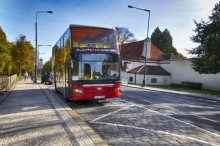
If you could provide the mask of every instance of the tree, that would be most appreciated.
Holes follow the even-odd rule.
[[[15,73],[13,69],[15,65],[13,60],[12,59],[12,55],[11,57],[12,51],[13,46],[14,48],[14,44],[9,42],[8,43],[8,54],[9,52],[7,62],[6,61],[5,65],[3,69],[3,73],[6,75],[10,75],[16,73],[16,71]]]
[[[115,28],[119,44],[123,44],[127,42],[135,42],[136,40],[133,33],[130,32],[128,28],[122,27],[120,27],[116,26]]]
[[[153,44],[159,48],[163,53],[164,51],[163,44],[162,33],[160,29],[159,28],[158,26],[154,31],[151,36],[151,40]]]
[[[173,39],[168,29],[166,29],[162,32],[162,36],[164,44],[164,52],[167,53],[173,53],[174,55],[178,55],[178,53],[176,49],[176,48],[173,47]]]
[[[199,46],[190,50],[188,50],[189,54],[194,55],[192,59],[192,63],[194,70],[200,73],[209,74],[215,74],[220,72],[220,2],[218,2],[215,6],[212,12],[212,14],[209,18],[208,22],[203,21],[202,19],[200,23],[195,22],[196,28],[194,31],[196,34],[190,38],[192,41],[199,44]]]
[[[50,60],[45,63],[42,70],[42,74],[45,74],[47,72],[48,73],[52,72],[52,60],[50,57]]]
[[[177,52],[176,48],[174,48],[172,43],[173,41],[173,39],[168,29],[165,29],[162,33],[161,31],[158,26],[154,31],[151,36],[151,40],[153,44],[159,48],[162,52],[167,53],[172,53],[177,56],[179,56],[178,52]]]
[[[1,73],[4,69],[6,65],[10,60],[10,44],[7,40],[7,38],[5,33],[0,26],[0,71]]]
[[[15,65],[16,63],[15,69],[18,74],[21,75],[21,73],[25,71],[30,72],[32,72],[34,69],[34,52],[35,54],[34,48],[29,41],[26,40],[26,36],[22,35],[20,35],[18,41],[17,39],[13,48],[12,54],[12,58],[13,58]]]

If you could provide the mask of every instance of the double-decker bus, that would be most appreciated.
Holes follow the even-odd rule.
[[[52,50],[52,59],[53,73],[55,86],[55,90],[62,93],[67,100],[75,101],[80,100],[97,100],[111,98],[116,98],[121,97],[121,93],[120,72],[120,57],[118,45],[115,30],[112,28],[92,26],[80,25],[70,25],[68,28],[55,45]]]

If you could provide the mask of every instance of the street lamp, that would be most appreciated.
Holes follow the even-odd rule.
[[[38,45],[38,51],[37,60],[37,64],[39,63],[39,56],[40,54],[44,54],[45,53],[40,53],[39,48],[41,46],[52,46],[50,45]],[[39,66],[37,65],[37,69],[38,69]],[[38,73],[39,73],[39,72],[38,71]]]
[[[39,47],[42,46],[49,46],[50,47],[52,45],[38,45],[38,56],[37,60],[39,63]],[[42,54],[42,53],[41,52],[41,54]]]
[[[138,8],[130,5],[128,5],[128,8],[132,8],[144,11],[148,12],[149,16],[148,14],[148,21],[147,34],[147,41],[148,43],[148,38],[149,28],[150,14],[150,10]],[[143,85],[141,86],[145,86],[145,82],[146,68],[146,64],[147,58],[146,60],[147,50],[147,46],[149,45],[146,45],[145,58],[144,72],[144,74]]]
[[[38,48],[37,41],[37,17],[38,13],[48,13],[52,14],[54,12],[52,11],[38,11],[36,14],[35,30],[36,37],[35,35],[36,39],[35,52],[35,72],[34,79],[34,83],[37,83],[37,64],[38,62],[37,63],[38,59],[38,51],[36,50],[38,50],[37,46]]]

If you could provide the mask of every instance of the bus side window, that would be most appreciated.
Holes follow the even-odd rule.
[[[88,63],[84,64],[84,78],[87,80],[91,78],[91,68],[90,64],[86,64]]]

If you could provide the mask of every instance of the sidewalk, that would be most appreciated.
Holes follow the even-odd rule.
[[[79,117],[77,113],[68,107],[64,102],[57,98],[55,93],[51,92],[44,84],[34,84],[30,79],[26,81],[20,81],[15,85],[14,89],[3,96],[0,96],[0,145],[22,145],[50,145],[67,146],[71,145],[82,146],[96,146],[94,145],[106,146],[107,144]]]
[[[188,96],[197,97],[205,99],[212,100],[220,101],[220,96],[216,96],[204,94],[193,93],[181,91],[170,90],[168,89],[163,89],[151,87],[146,87],[148,86],[142,87],[138,85],[134,85],[128,84],[129,85],[125,85],[123,86],[128,86],[130,87],[143,89],[147,90],[151,90],[155,91],[164,92],[176,94],[186,95]]]

